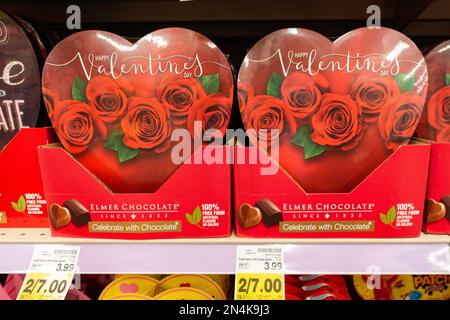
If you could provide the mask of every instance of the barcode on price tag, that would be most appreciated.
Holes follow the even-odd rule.
[[[284,260],[283,247],[279,246],[271,246],[237,246],[236,265],[236,273],[235,300],[284,300]]]
[[[266,247],[254,246],[237,246],[237,262],[236,269],[237,273],[283,273],[284,269],[284,262],[283,247],[274,247],[270,246]]]
[[[30,266],[18,296],[18,300],[64,300],[71,285],[78,262],[80,250],[80,246],[47,245],[45,246],[36,246],[31,261]]]

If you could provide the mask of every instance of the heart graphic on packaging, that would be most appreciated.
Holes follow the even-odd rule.
[[[137,285],[133,283],[129,284],[125,283],[122,283],[120,286],[119,290],[124,293],[134,293],[138,292],[139,289]]]
[[[43,93],[46,106],[54,128],[64,147],[83,165],[112,191],[119,193],[143,193],[154,192],[172,175],[180,164],[172,159],[172,149],[179,143],[172,140],[172,134],[177,129],[183,139],[188,133],[190,151],[180,156],[186,159],[193,151],[191,140],[210,129],[215,129],[212,134],[225,133],[231,114],[233,83],[231,69],[225,56],[209,39],[193,31],[179,28],[168,28],[152,32],[133,44],[121,37],[111,33],[99,31],[83,31],[70,36],[58,44],[48,57],[43,72]],[[201,125],[193,125],[197,121],[202,121]]]
[[[385,28],[373,29],[363,28],[352,31],[332,42],[324,36],[309,30],[292,28],[277,31],[260,40],[248,53],[240,69],[238,80],[238,90],[240,109],[245,127],[257,131],[249,134],[252,144],[265,148],[273,157],[275,148],[279,147],[278,163],[306,192],[315,193],[349,192],[354,188],[402,144],[406,144],[414,133],[422,112],[426,91],[427,71],[422,54],[412,41],[399,32]]]
[[[427,53],[425,57],[429,73],[427,98],[423,114],[417,130],[417,135],[422,138],[433,140],[437,142],[450,142],[450,39],[437,46]]]
[[[36,126],[39,114],[40,102],[40,76],[38,62],[31,42],[21,27],[9,16],[0,10],[0,151],[4,148],[15,135],[23,128],[32,127]]]

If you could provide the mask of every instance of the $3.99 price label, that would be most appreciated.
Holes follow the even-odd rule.
[[[72,282],[78,261],[80,247],[72,246],[61,246],[38,246],[35,248],[29,270],[26,276],[18,296],[18,300],[64,300]]]
[[[284,300],[284,261],[283,248],[280,246],[237,246],[236,274],[235,295],[235,300]]]

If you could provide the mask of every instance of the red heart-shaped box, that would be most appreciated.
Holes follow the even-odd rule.
[[[283,169],[308,193],[336,193],[349,192],[353,189],[401,145],[408,143],[415,130],[420,118],[426,93],[427,71],[422,54],[412,41],[399,32],[385,28],[374,29],[362,28],[349,32],[333,42],[318,33],[303,29],[291,28],[274,32],[260,40],[248,53],[240,69],[238,81],[238,92],[241,112],[246,129],[255,129],[257,133],[250,133],[251,143],[267,148],[273,159],[279,145],[279,157],[275,158]],[[269,137],[263,130],[274,130]]]
[[[438,142],[450,142],[450,39],[437,46],[427,53],[425,57],[429,74],[427,100],[421,121],[417,130],[417,136]]]
[[[83,31],[70,36],[58,44],[48,57],[43,72],[43,93],[47,109],[57,134],[65,148],[82,164],[112,191],[118,193],[153,193],[178,169],[178,164],[173,161],[171,151],[177,144],[170,138],[176,129],[190,133],[190,140],[194,134],[194,121],[203,121],[201,130],[215,129],[224,134],[230,118],[232,102],[233,80],[231,69],[225,56],[209,39],[193,31],[179,28],[167,28],[150,33],[134,44],[116,34],[100,31]],[[187,154],[181,154],[185,159],[193,152],[192,147]]]

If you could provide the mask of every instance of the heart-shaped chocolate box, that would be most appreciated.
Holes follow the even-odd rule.
[[[246,129],[262,130],[258,136],[250,135],[251,142],[266,149],[274,155],[273,147],[279,146],[279,164],[306,192],[315,193],[349,192],[356,186],[401,145],[408,143],[420,119],[426,92],[427,70],[421,53],[411,40],[399,32],[387,28],[374,29],[362,28],[349,32],[333,42],[318,33],[303,29],[292,28],[277,31],[260,40],[248,53],[240,69],[238,81],[238,90],[241,113]]]
[[[0,152],[18,132],[22,128],[32,127],[36,126],[39,114],[40,102],[40,78],[39,67],[33,47],[27,36],[19,25],[9,16],[0,10]]]
[[[428,89],[426,104],[424,110],[421,121],[417,130],[417,135],[421,138],[432,140],[438,142],[450,143],[450,39],[440,44],[427,53],[425,57],[429,74]]]
[[[83,31],[70,36],[58,44],[48,57],[43,72],[43,93],[47,109],[56,132],[65,148],[94,175],[115,193],[145,193],[154,192],[169,178],[179,165],[172,160],[171,151],[177,143],[170,138],[174,130],[182,129],[194,136],[194,121],[202,121],[201,130],[215,129],[224,134],[229,121],[232,103],[233,79],[230,67],[225,56],[211,41],[194,31],[178,28],[168,28],[152,32],[133,44],[121,37],[111,33],[100,31]],[[188,157],[194,149],[191,145],[191,151],[181,157]]]

